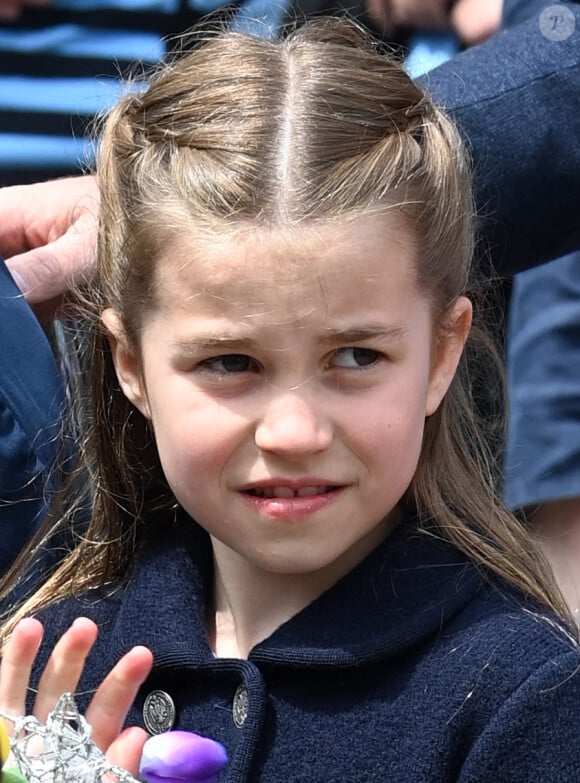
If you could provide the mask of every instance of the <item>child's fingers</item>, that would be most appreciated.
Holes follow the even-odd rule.
[[[134,647],[118,662],[98,688],[86,713],[86,718],[93,728],[92,738],[103,751],[110,749],[110,761],[136,773],[146,733],[138,728],[119,736],[127,713],[141,685],[150,672],[153,661],[152,653],[146,647]],[[56,643],[40,680],[33,713],[43,723],[62,694],[75,691],[89,653],[97,637],[97,625],[86,618],[78,618]],[[42,639],[43,628],[40,622],[32,618],[27,618],[19,622],[7,643],[0,667],[0,711],[13,715],[24,715],[31,670]]]
[[[109,762],[130,772],[134,777],[138,777],[140,760],[142,755],[144,745],[148,737],[147,731],[138,727],[132,727],[123,731],[109,747],[106,755]]]
[[[141,685],[150,672],[153,662],[152,653],[145,647],[138,646],[129,651],[116,665],[100,685],[87,710],[86,717],[93,729],[92,736],[93,740],[102,750],[106,750],[118,736],[121,731],[127,713],[134,700]]]
[[[42,639],[43,627],[39,621],[32,618],[25,618],[16,625],[8,641],[7,641],[0,666],[0,711],[13,715],[24,715],[26,698],[32,666]]]
[[[68,692],[74,693],[83,670],[86,659],[96,639],[98,630],[96,624],[87,618],[77,618],[56,644],[42,675],[40,681],[34,709],[34,714],[41,722],[45,722],[49,712],[53,710],[58,700],[63,693]]]

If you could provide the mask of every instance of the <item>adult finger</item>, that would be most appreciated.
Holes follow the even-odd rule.
[[[59,298],[74,285],[93,273],[96,262],[96,243],[97,221],[93,214],[84,212],[64,234],[48,244],[8,258],[6,264],[16,283],[29,302],[33,305]]]
[[[33,618],[24,618],[15,627],[5,646],[0,667],[0,711],[13,715],[21,716],[25,714],[26,698],[32,666],[40,645],[43,633],[43,627],[41,623]]]
[[[65,233],[79,218],[83,212],[91,212],[96,219],[99,209],[100,192],[95,176],[80,176],[27,185],[17,185],[0,188],[0,251],[5,258],[50,244]]]
[[[153,663],[153,656],[149,648],[138,646],[133,648],[123,656],[100,685],[87,710],[86,717],[93,730],[92,736],[94,741],[102,750],[106,750],[116,739],[121,731],[128,711],[134,701],[140,687],[149,674]]]
[[[59,698],[66,692],[74,693],[83,670],[86,659],[96,639],[98,631],[96,624],[87,618],[77,618],[70,627],[61,637],[54,647],[40,680],[34,708],[34,714],[40,722],[45,722],[48,715],[54,708]]]

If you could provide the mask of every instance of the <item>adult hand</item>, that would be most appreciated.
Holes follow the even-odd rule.
[[[146,647],[134,647],[116,665],[98,688],[84,716],[92,727],[92,739],[105,754],[110,763],[123,767],[136,777],[142,750],[148,734],[136,726],[122,731],[124,720],[141,684],[149,674],[153,660],[151,652]],[[90,619],[78,618],[63,635],[56,644],[40,680],[33,713],[38,720],[44,722],[62,694],[75,691],[89,653],[96,639],[97,627]],[[0,667],[0,711],[10,715],[24,715],[26,698],[32,666],[42,639],[43,627],[38,620],[27,618],[18,623],[6,645]]]
[[[99,191],[95,176],[85,176],[29,185],[0,188],[0,254],[4,255],[8,268],[22,292],[40,315],[53,315],[63,296],[73,282],[91,274],[96,262],[96,242],[99,200]]]
[[[463,44],[469,46],[481,43],[499,30],[501,24],[503,5],[503,0],[457,0],[450,12],[450,21],[452,27]]]
[[[449,26],[448,15],[449,0],[367,0],[367,10],[380,32],[384,35],[392,35],[402,28],[425,29],[442,29]]]

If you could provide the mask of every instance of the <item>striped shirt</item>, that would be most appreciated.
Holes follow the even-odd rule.
[[[16,22],[0,24],[0,185],[36,181],[78,173],[90,167],[94,158],[93,126],[95,116],[103,113],[120,97],[126,87],[126,76],[138,73],[137,66],[153,66],[166,54],[166,39],[185,30],[205,15],[226,6],[231,12],[231,24],[236,29],[267,36],[275,36],[289,11],[324,13],[343,7],[357,15],[364,14],[365,2],[361,0],[343,3],[324,0],[293,3],[289,0],[240,0],[227,4],[222,0],[53,0],[47,7],[27,7]],[[411,70],[417,73],[426,62],[432,66],[433,48],[439,54],[441,39],[419,43],[417,62],[413,61]]]
[[[166,53],[165,38],[188,28],[204,15],[226,5],[220,0],[53,0],[49,6],[25,9],[18,21],[0,24],[0,185],[25,182],[78,173],[92,163],[94,150],[90,139],[94,117],[109,108],[122,94],[126,75],[135,73],[135,63],[142,63],[145,67],[156,64]],[[282,21],[286,8],[286,0],[245,0],[231,5],[233,27],[269,34],[275,33]]]

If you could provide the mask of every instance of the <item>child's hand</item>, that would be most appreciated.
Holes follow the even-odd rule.
[[[147,735],[145,731],[136,727],[121,731],[127,713],[141,684],[149,674],[154,658],[146,647],[134,647],[119,661],[100,685],[91,701],[85,716],[93,729],[92,738],[97,746],[105,753],[109,761],[137,775],[141,753]],[[33,711],[35,717],[43,723],[61,695],[66,692],[74,693],[83,670],[86,659],[97,637],[97,625],[85,618],[78,618],[57,642],[41,677]],[[31,669],[42,639],[43,627],[38,620],[27,618],[19,622],[6,645],[0,668],[0,711],[12,715],[24,715]]]

